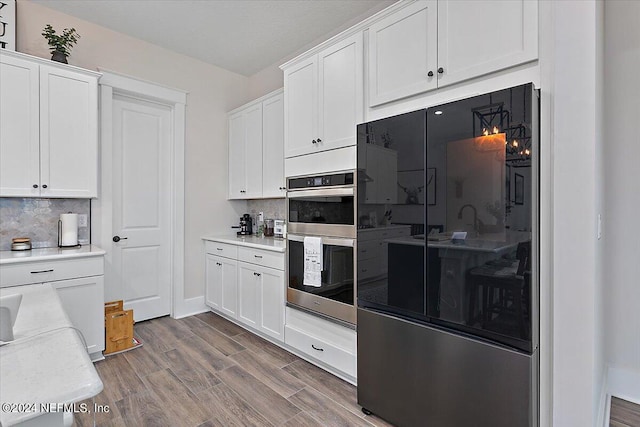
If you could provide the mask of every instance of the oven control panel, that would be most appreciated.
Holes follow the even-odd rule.
[[[288,189],[300,189],[324,187],[330,186],[353,185],[353,172],[345,173],[296,178],[288,178]]]

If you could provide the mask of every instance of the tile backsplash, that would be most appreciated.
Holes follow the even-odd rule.
[[[90,224],[90,199],[49,199],[27,198],[0,198],[0,250],[10,250],[12,237],[27,237],[31,238],[33,248],[56,247],[58,243],[58,222],[60,214],[69,212],[87,215],[87,224]],[[89,244],[89,227],[80,227],[78,231],[79,244]]]
[[[256,200],[248,200],[247,204],[248,212],[253,216],[257,215],[260,212],[264,212],[264,219],[286,219],[286,208],[285,199],[260,199]]]

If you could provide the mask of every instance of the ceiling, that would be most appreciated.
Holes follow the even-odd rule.
[[[32,0],[36,3],[166,48],[243,75],[249,76],[297,52],[326,36],[380,10],[394,2],[386,0],[90,0]]]

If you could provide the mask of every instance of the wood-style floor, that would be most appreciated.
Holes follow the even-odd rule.
[[[640,427],[640,405],[623,400],[616,397],[611,397],[610,424],[611,427]]]
[[[109,406],[109,413],[75,414],[74,426],[91,426],[95,420],[97,426],[198,426],[202,427],[225,426],[389,426],[384,421],[374,416],[365,416],[357,404],[355,387],[211,312],[178,320],[166,317],[135,324],[135,336],[144,341],[142,347],[112,356],[94,364],[104,384],[104,389],[95,399],[95,404]],[[93,409],[94,401],[90,399],[85,402]]]

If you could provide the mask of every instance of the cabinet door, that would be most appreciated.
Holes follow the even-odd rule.
[[[90,198],[97,197],[97,78],[73,71],[40,65],[40,140],[41,196],[46,197]]]
[[[263,159],[262,124],[262,102],[250,107],[244,111],[245,121],[245,156],[244,160],[246,165],[245,174],[246,189],[245,197],[250,199],[262,197],[262,163]]]
[[[240,111],[230,116],[228,121],[229,131],[229,199],[239,199],[243,198],[246,190],[245,173],[246,169],[245,160],[245,115]]]
[[[533,60],[538,58],[538,2],[527,0],[512,0],[508,1],[494,0],[480,2],[473,0],[439,1],[438,6],[438,66],[443,68],[443,73],[438,75],[438,87],[444,86]]]
[[[210,254],[205,254],[205,301],[208,306],[220,312],[221,308],[222,285],[223,279],[223,265],[220,261],[219,258]]]
[[[260,310],[260,292],[261,273],[256,266],[242,262],[238,263],[238,291],[239,297],[238,320],[256,329],[259,327],[259,320],[261,315]]]
[[[371,107],[430,90],[435,89],[437,85],[437,12],[437,0],[418,1],[373,24],[369,29],[369,106]],[[429,76],[430,71],[434,76]]]
[[[263,179],[262,183],[263,197],[268,198],[276,198],[285,196],[284,168],[284,95],[281,93],[263,102],[263,127],[262,140],[263,160],[262,175]]]
[[[220,296],[221,311],[225,314],[233,318],[237,318],[238,297],[237,268],[238,264],[237,261],[225,258],[217,257],[217,260],[221,263]]]
[[[317,73],[317,57],[315,55],[284,71],[285,98],[285,158],[316,152],[317,148],[317,84],[318,80]]]
[[[267,268],[263,268],[259,271],[261,274],[260,299],[261,313],[259,329],[266,334],[281,341],[284,341],[283,329],[284,327],[284,290],[285,284],[283,271]]]
[[[0,197],[21,197],[38,196],[40,192],[39,137],[39,73],[37,64],[17,58],[1,55],[0,60]]]
[[[319,149],[324,150],[338,148],[356,144],[356,124],[363,122],[363,33],[358,33],[326,49],[318,54],[318,75],[319,83],[318,87],[319,99],[318,115]]]
[[[93,276],[90,277],[51,282],[51,286],[56,290],[64,309],[73,325],[81,331],[86,342],[88,354],[100,356],[105,347],[104,324],[104,276]]]

